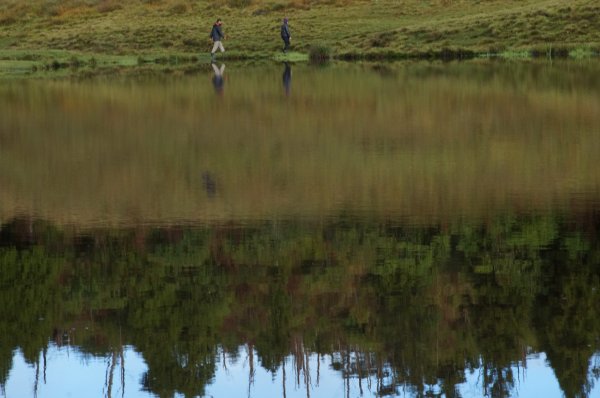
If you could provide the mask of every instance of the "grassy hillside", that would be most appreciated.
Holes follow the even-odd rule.
[[[506,56],[583,56],[596,55],[600,48],[600,5],[597,0],[431,0],[122,0],[33,0],[25,2],[18,0],[0,0],[0,58],[6,61],[0,67],[27,68],[49,60],[72,64],[83,62],[94,64],[101,63],[134,64],[147,61],[187,62],[205,58],[210,46],[208,34],[213,21],[218,17],[224,19],[224,29],[228,37],[225,43],[228,58],[272,58],[282,45],[278,31],[281,17],[289,17],[295,51],[307,53],[312,45],[327,47],[335,57],[343,58],[468,57],[475,55],[496,54]]]

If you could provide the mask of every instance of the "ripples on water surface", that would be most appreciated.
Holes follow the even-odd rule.
[[[600,65],[596,63],[469,63],[439,64],[338,65],[322,68],[294,65],[203,67],[191,72],[155,75],[142,73],[56,80],[1,81],[0,85],[0,385],[5,396],[253,396],[257,397],[482,396],[597,396],[600,371],[600,223],[598,154],[600,149]]]

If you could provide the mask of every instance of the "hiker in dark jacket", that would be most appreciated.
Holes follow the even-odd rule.
[[[221,27],[222,23],[221,19],[217,19],[217,20],[213,26],[211,31],[210,36],[214,44],[211,53],[211,58],[214,59],[217,49],[220,49],[221,53],[225,51],[223,46],[221,40],[225,38]]]
[[[281,36],[284,42],[284,45],[283,52],[286,53],[290,46],[291,35],[288,24],[288,19],[284,17],[283,22],[283,23],[281,27]]]

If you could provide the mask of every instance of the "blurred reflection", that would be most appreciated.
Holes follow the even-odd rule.
[[[461,222],[415,227],[391,220],[380,221],[342,217],[324,222],[293,221],[230,225],[149,227],[145,225],[122,229],[100,229],[83,234],[38,220],[14,219],[0,227],[0,389],[10,379],[25,391],[43,387],[47,357],[50,370],[55,366],[53,350],[65,347],[107,362],[92,378],[109,389],[119,390],[119,369],[125,369],[128,347],[134,347],[149,368],[137,382],[142,389],[162,397],[203,396],[218,372],[237,358],[247,364],[250,381],[259,367],[279,376],[287,364],[295,364],[289,378],[308,389],[318,389],[319,369],[315,356],[328,360],[331,378],[384,395],[397,395],[404,386],[415,395],[435,385],[441,396],[454,396],[476,368],[478,381],[469,387],[483,396],[504,397],[520,395],[522,375],[532,358],[543,352],[556,376],[552,396],[584,397],[597,395],[593,388],[599,377],[597,355],[600,348],[599,266],[600,246],[597,230],[600,218],[596,213],[573,213],[542,216],[505,215],[479,222]],[[31,367],[39,369],[39,379],[28,385],[12,362],[17,350]],[[50,371],[47,382],[72,384],[70,378]],[[95,361],[82,361],[78,373]],[[553,376],[547,375],[543,381],[551,385]]]
[[[600,174],[598,167],[600,112],[600,63],[547,67],[536,64],[513,64],[385,65],[392,73],[383,78],[380,73],[356,64],[322,70],[297,64],[245,67],[236,75],[235,90],[227,89],[227,108],[214,99],[224,92],[224,66],[219,62],[212,65],[213,74],[163,77],[140,82],[124,77],[81,81],[69,80],[6,82],[0,84],[0,220],[20,215],[42,214],[58,224],[157,222],[253,219],[296,216],[326,217],[345,212],[368,212],[382,216],[397,215],[418,223],[453,219],[457,217],[486,218],[495,212],[516,209],[527,212],[548,209],[572,209],[600,201]],[[282,94],[291,96],[292,65],[294,69],[294,107],[282,99]],[[216,200],[209,200],[217,187]]]
[[[202,184],[204,189],[206,193],[209,198],[214,198],[216,194],[216,181],[214,175],[210,172],[205,170],[202,174]]]
[[[286,96],[289,96],[291,91],[291,83],[292,77],[291,68],[289,64],[290,63],[285,62],[284,65],[284,69],[282,77],[283,86],[285,91]]]
[[[213,79],[212,80],[215,91],[218,95],[223,95],[224,89],[224,78],[223,74],[225,69],[225,64],[221,64],[220,69],[215,62],[212,62],[211,65],[213,69],[214,73]]]

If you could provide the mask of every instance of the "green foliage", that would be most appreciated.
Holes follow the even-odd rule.
[[[309,60],[314,63],[325,63],[331,59],[331,50],[327,46],[323,45],[313,45],[309,47]]]
[[[301,62],[308,61],[309,59],[308,54],[297,52],[292,52],[283,53],[277,52],[273,57],[274,60],[280,62]]]

